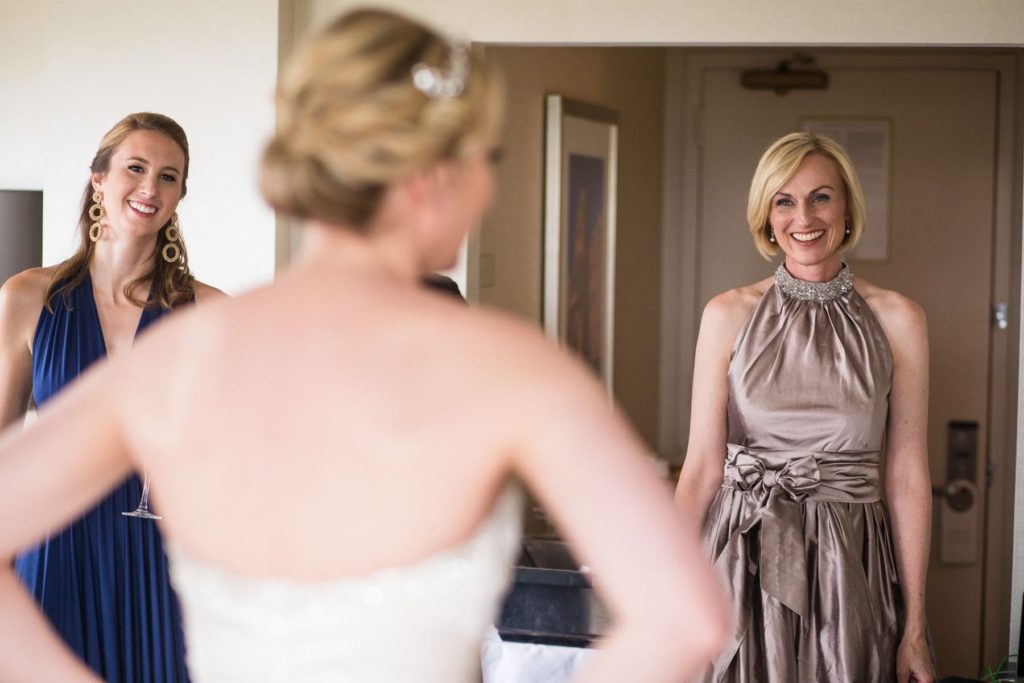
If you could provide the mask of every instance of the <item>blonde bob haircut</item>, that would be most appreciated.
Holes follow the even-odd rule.
[[[342,15],[298,49],[282,73],[276,99],[278,129],[264,151],[261,163],[260,190],[270,205],[283,214],[302,219],[313,219],[362,231],[377,212],[387,187],[437,162],[458,158],[468,150],[468,141],[478,139],[488,145],[497,144],[503,111],[503,89],[500,79],[473,50],[466,50],[464,87],[457,96],[428,95],[414,86],[412,71],[420,63],[444,73],[452,67],[455,47],[445,36],[418,22],[388,10],[358,9]]]
[[[770,230],[768,218],[774,196],[792,177],[805,158],[812,154],[819,154],[832,160],[844,185],[848,217],[850,221],[850,232],[843,241],[839,251],[845,251],[856,245],[864,229],[865,209],[863,194],[859,180],[850,158],[840,145],[828,137],[806,132],[793,132],[774,142],[762,155],[755,171],[749,191],[747,212],[748,225],[756,248],[768,261],[779,253],[779,246],[769,240]]]

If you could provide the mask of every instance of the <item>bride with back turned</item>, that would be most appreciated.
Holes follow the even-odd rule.
[[[278,131],[263,154],[261,190],[275,210],[305,222],[304,250],[291,269],[268,287],[177,316],[139,342],[133,351],[86,375],[45,410],[36,426],[0,439],[0,550],[7,558],[90,504],[133,468],[150,471],[184,615],[190,675],[194,681],[470,681],[478,675],[479,641],[497,609],[518,544],[521,481],[543,501],[594,574],[617,621],[583,676],[587,681],[677,681],[698,670],[720,643],[726,628],[721,594],[700,550],[694,523],[678,519],[667,492],[645,462],[643,447],[585,368],[557,350],[537,331],[506,316],[472,309],[419,289],[418,276],[453,264],[460,244],[492,200],[492,159],[502,112],[500,81],[478,56],[418,23],[385,11],[362,10],[339,18],[297,52],[278,86]],[[0,677],[6,680],[95,680],[52,634],[19,584],[0,585]]]

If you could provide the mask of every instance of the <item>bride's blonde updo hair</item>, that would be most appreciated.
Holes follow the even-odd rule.
[[[271,207],[290,216],[361,228],[374,215],[388,186],[435,162],[455,158],[466,150],[467,142],[479,135],[485,145],[495,143],[502,118],[502,88],[499,79],[477,54],[454,45],[438,33],[417,22],[389,11],[365,9],[346,13],[297,50],[281,77],[276,99],[278,129],[262,155],[260,188]],[[413,84],[413,68],[421,63],[442,73],[452,73],[453,53],[465,66],[464,88],[458,96],[427,95]]]

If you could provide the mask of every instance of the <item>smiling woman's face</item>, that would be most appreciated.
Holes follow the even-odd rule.
[[[93,175],[93,187],[103,192],[103,203],[106,213],[103,223],[119,233],[138,236],[154,235],[169,220],[181,197],[182,185],[182,172],[185,162],[184,152],[174,140],[156,131],[139,130],[128,135],[112,155],[109,168],[105,173]]]
[[[848,215],[845,187],[834,162],[824,155],[812,153],[805,157],[793,175],[772,198],[769,219],[777,244],[785,253],[789,262],[803,266],[814,266],[838,257],[838,251],[844,240]]]

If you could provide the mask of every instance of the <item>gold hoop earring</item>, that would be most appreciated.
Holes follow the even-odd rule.
[[[93,192],[92,199],[93,203],[88,210],[89,217],[93,222],[89,230],[89,238],[92,242],[96,242],[101,238],[103,230],[100,220],[105,217],[106,213],[102,204],[103,196],[99,190]]]
[[[163,259],[169,263],[175,263],[180,261],[181,255],[181,251],[177,245],[169,242],[170,243],[165,244],[161,253]]]
[[[169,263],[180,263],[182,251],[176,243],[180,240],[180,228],[177,213],[173,213],[169,224],[164,231],[164,235],[167,242],[161,251],[161,255],[164,260]]]
[[[170,223],[165,230],[165,237],[168,242],[177,242],[180,238],[180,228],[176,211],[170,219]]]

